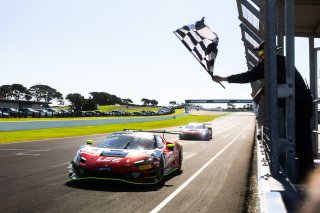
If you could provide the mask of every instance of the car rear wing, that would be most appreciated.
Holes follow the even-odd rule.
[[[154,133],[158,133],[173,134],[179,134],[182,132],[178,131],[174,131],[158,130],[150,130],[134,129],[124,129],[124,131],[128,131],[139,132],[145,132]]]
[[[212,123],[204,123],[205,125],[208,129],[212,129]]]
[[[158,130],[150,130],[134,129],[125,129],[122,131],[126,131],[139,132],[154,133],[156,133],[163,134],[163,138],[164,136],[164,134],[177,134],[180,135],[181,133],[181,131],[174,131]]]

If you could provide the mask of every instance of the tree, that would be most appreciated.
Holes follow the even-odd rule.
[[[29,90],[24,94],[24,96],[25,100],[29,100],[28,101],[32,99],[32,95]]]
[[[181,102],[182,103],[178,104],[177,108],[181,108],[180,109],[188,106],[188,104]]]
[[[31,86],[29,90],[34,100],[39,101],[44,100],[45,102],[49,102],[52,100],[59,100],[63,99],[63,98],[62,94],[55,89],[50,87],[50,86],[38,84],[38,85]]]
[[[13,84],[9,85],[4,85],[0,87],[0,98],[10,99],[21,100],[30,100],[28,95],[30,95],[30,93],[28,89],[21,84]]]
[[[142,102],[144,103],[142,104],[146,106],[150,104],[150,100],[146,98],[142,98],[141,101]]]
[[[113,105],[117,104],[121,104],[122,102],[121,98],[116,96],[117,95],[110,95],[110,103]]]
[[[66,96],[66,100],[67,100],[72,103],[72,109],[76,111],[80,110],[81,109],[84,98],[84,97],[80,95],[82,94],[76,93],[71,93]]]
[[[157,106],[158,105],[158,101],[157,101],[154,99],[150,101],[150,104],[153,106]]]
[[[127,105],[132,104],[133,104],[133,101],[132,100],[128,98],[129,99],[122,99],[122,103]]]
[[[24,99],[25,95],[26,94],[28,93],[28,89],[21,84],[12,84],[11,87],[11,91],[12,95],[15,100],[19,100]]]
[[[89,110],[96,110],[97,108],[97,103],[94,99],[90,98],[91,99],[84,99],[82,106],[82,110],[88,111]]]
[[[108,93],[104,92],[90,92],[90,94],[93,100],[95,100],[97,104],[102,105],[109,105],[122,104],[122,100],[121,98],[116,96],[117,95],[112,95]]]
[[[12,97],[12,92],[11,85],[2,85],[0,88],[0,98],[9,99],[13,98]]]
[[[175,101],[170,101],[169,104],[173,106],[177,104],[177,102]]]
[[[110,97],[111,95],[105,92],[90,92],[90,96],[91,95],[93,100],[95,100],[97,104],[102,105],[104,105],[111,104],[109,103],[111,98]]]
[[[235,108],[235,104],[231,103],[227,103],[227,108],[229,108],[230,110],[230,108],[234,109]]]

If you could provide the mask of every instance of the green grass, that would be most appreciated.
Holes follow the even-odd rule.
[[[14,131],[0,132],[0,144],[14,142],[21,142],[25,141],[47,139],[52,138],[56,138],[78,136],[96,134],[108,133],[117,131],[121,131],[125,128],[130,129],[155,129],[167,127],[177,126],[181,126],[186,124],[190,122],[207,122],[212,120],[220,116],[213,115],[211,116],[200,116],[191,115],[183,117],[169,120],[162,121],[142,122],[137,123],[117,124],[113,124],[94,126],[75,127],[61,128],[40,129],[36,130]]]
[[[127,111],[130,112],[136,112],[145,111],[149,111],[158,112],[160,108],[161,107],[129,107]]]
[[[134,107],[135,106],[118,105],[100,105],[98,111],[106,111],[119,110],[131,112],[140,111],[157,111],[161,108],[157,106],[155,107],[142,107],[138,106]],[[57,107],[55,108],[62,110],[60,109],[68,110],[71,108],[69,107]]]
[[[125,106],[121,106],[117,105],[116,106],[112,105],[102,105],[100,106],[99,107],[99,111],[109,111],[116,110],[120,110],[127,111],[125,110],[126,108]]]
[[[153,111],[157,112],[160,108],[161,107],[142,107],[122,106],[104,105],[99,107],[99,111],[105,111],[120,110],[129,112],[144,111]]]
[[[121,105],[103,105],[99,106],[99,111],[106,111],[119,110],[131,112],[142,111],[152,111],[157,112],[160,108],[159,106],[151,107],[152,106],[148,107],[133,106]],[[71,108],[69,107],[57,107],[57,109],[61,109],[68,110]]]

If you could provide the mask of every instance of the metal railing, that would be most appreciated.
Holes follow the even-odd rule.
[[[240,27],[244,44],[248,69],[250,69],[257,64],[257,59],[252,53],[253,43],[260,43],[261,40],[265,40],[265,96],[261,99],[257,116],[258,154],[258,174],[260,202],[259,203],[260,212],[288,212],[288,204],[280,206],[279,211],[267,209],[265,204],[277,206],[275,200],[282,202],[285,199],[280,199],[285,193],[270,196],[272,193],[286,191],[286,193],[292,193],[297,194],[297,190],[295,184],[297,180],[295,146],[295,65],[294,56],[295,52],[294,48],[295,28],[295,1],[289,0],[273,0],[267,1],[257,0],[253,1],[245,0],[237,0],[239,18],[241,22]],[[320,48],[314,48],[314,37],[309,37],[310,84],[311,93],[314,97],[318,98],[317,58],[317,54]],[[285,84],[277,84],[277,65],[276,55],[277,51],[276,46],[284,47],[284,41],[286,45],[285,51],[286,57],[286,73]],[[314,104],[314,111],[312,121],[312,128],[314,133],[312,139],[314,157],[319,157],[318,136],[318,104],[320,100],[316,100]],[[285,100],[285,110],[279,108],[277,103],[280,98]],[[253,94],[257,91],[257,86],[252,84]],[[250,20],[258,20],[259,25],[254,24],[258,21],[250,22]],[[248,14],[252,14],[253,18],[248,18]],[[299,0],[299,5],[303,2]],[[291,205],[291,210],[295,208]],[[283,54],[283,48],[280,53]]]

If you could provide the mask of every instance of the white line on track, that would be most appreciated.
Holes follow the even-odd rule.
[[[41,154],[37,154],[23,153],[19,153],[15,155],[20,155],[18,156],[22,155],[35,156],[37,156]]]
[[[35,152],[39,152],[43,151],[46,152],[51,150],[52,149],[40,150],[24,149],[0,149],[0,151],[24,151]]]
[[[178,194],[194,179],[212,162],[227,149],[230,145],[234,143],[239,136],[245,131],[247,130],[247,129],[251,124],[249,123],[237,136],[228,144],[214,156],[204,165],[194,174],[177,189],[170,195],[157,206],[149,213],[156,213],[158,212],[167,204]]]

